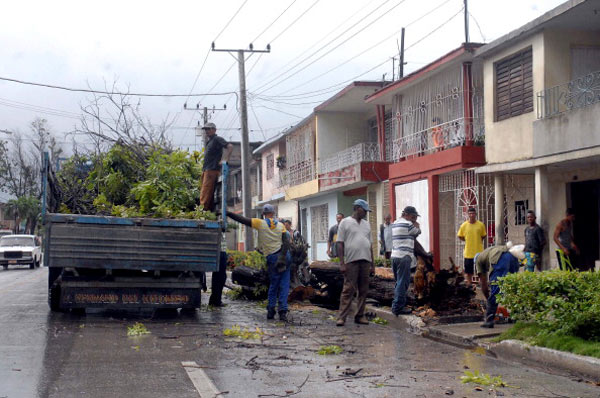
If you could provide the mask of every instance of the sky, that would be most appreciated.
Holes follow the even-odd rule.
[[[122,92],[184,95],[180,97],[136,97],[132,102],[140,102],[143,115],[156,124],[168,119],[172,124],[169,133],[175,146],[192,149],[199,145],[194,128],[203,117],[199,112],[184,109],[184,105],[228,109],[211,111],[209,119],[217,125],[219,134],[233,141],[240,141],[239,119],[234,92],[239,90],[237,54],[210,51],[212,41],[217,49],[247,49],[252,41],[255,50],[271,47],[271,53],[246,54],[246,84],[248,92],[248,113],[251,141],[262,141],[293,125],[311,113],[312,109],[354,80],[392,79],[393,56],[397,56],[401,28],[406,27],[405,74],[419,68],[460,45],[464,40],[464,0],[279,0],[166,1],[106,0],[101,2],[83,1],[34,1],[22,0],[3,3],[3,19],[0,27],[0,77],[65,87],[103,89],[114,84]],[[29,123],[36,117],[46,118],[59,141],[68,147],[70,138],[64,138],[79,122],[81,107],[89,103],[92,94],[39,87],[0,80],[0,130],[27,132]],[[471,42],[490,42],[561,4],[563,0],[468,0]],[[206,95],[188,97],[189,93]]]

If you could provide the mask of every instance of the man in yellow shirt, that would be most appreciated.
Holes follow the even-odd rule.
[[[485,226],[481,221],[477,220],[477,216],[476,209],[471,206],[468,210],[468,220],[463,223],[460,227],[457,236],[459,239],[465,242],[464,255],[464,274],[467,287],[472,287],[472,279],[474,272],[474,259],[476,254],[483,251],[483,240],[487,235]]]
[[[268,294],[267,319],[273,319],[276,312],[276,306],[278,303],[279,319],[286,322],[288,309],[287,300],[289,292],[290,282],[290,275],[291,255],[289,251],[289,236],[283,223],[278,221],[275,217],[275,207],[267,203],[263,208],[263,219],[249,218],[231,212],[227,212],[227,216],[238,222],[258,230],[257,251],[266,256],[267,266],[270,282]]]

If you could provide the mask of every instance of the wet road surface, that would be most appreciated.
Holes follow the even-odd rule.
[[[65,313],[50,313],[47,304],[47,268],[0,270],[0,398],[31,397],[215,397],[215,391],[208,388],[209,383],[223,397],[443,397],[447,396],[468,397],[512,396],[517,397],[600,397],[600,388],[572,377],[548,373],[501,361],[473,351],[461,349],[428,340],[388,326],[372,324],[365,326],[349,323],[343,328],[336,327],[330,311],[310,306],[292,306],[292,325],[265,320],[265,310],[257,304],[243,301],[228,301],[228,307],[213,310],[206,307],[193,314],[154,313],[90,312],[82,316]],[[476,391],[473,384],[461,384],[459,379],[465,370],[475,370],[501,376],[505,382],[519,388],[501,388],[498,394],[487,389]],[[261,340],[225,337],[222,331],[235,325],[263,333]],[[127,327],[142,322],[151,333],[138,337],[127,337]],[[316,354],[320,347],[338,345],[344,350],[340,355],[323,356]],[[360,370],[355,377],[343,375],[348,368],[353,372]]]

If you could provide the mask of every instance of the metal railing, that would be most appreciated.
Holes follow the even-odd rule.
[[[339,170],[351,165],[366,161],[380,161],[381,157],[378,143],[369,142],[367,143],[361,143],[348,148],[337,153],[336,154],[319,161],[319,173],[321,174]]]
[[[414,156],[419,156],[459,146],[463,146],[467,144],[478,145],[484,145],[484,125],[482,120],[461,118],[448,122],[439,124],[427,129],[402,137],[398,138],[393,141],[393,160],[397,162],[407,157]]]
[[[600,102],[600,71],[596,71],[583,76],[579,77],[567,83],[549,88],[537,93],[537,118],[542,119],[575,109],[582,108]]]
[[[279,178],[278,183],[275,187],[280,188],[286,186],[292,186],[299,185],[306,182],[316,179],[315,166],[314,162],[310,160],[305,161],[294,165],[289,165],[284,169],[279,170]]]

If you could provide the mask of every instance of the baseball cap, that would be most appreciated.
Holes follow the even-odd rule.
[[[216,125],[215,124],[211,122],[207,122],[202,128],[203,130],[210,129],[216,129]]]
[[[408,214],[415,215],[419,217],[421,217],[420,216],[417,211],[415,207],[411,206],[406,206],[403,211],[403,213]]]
[[[509,252],[515,257],[519,260],[521,260],[525,259],[524,249],[525,245],[521,244],[517,245],[515,245],[509,248]]]
[[[275,209],[273,205],[269,204],[265,204],[263,208],[263,214],[266,213],[275,213]]]
[[[353,206],[358,206],[362,207],[365,211],[369,211],[370,212],[371,210],[368,204],[365,200],[361,199],[358,199],[353,202]]]

